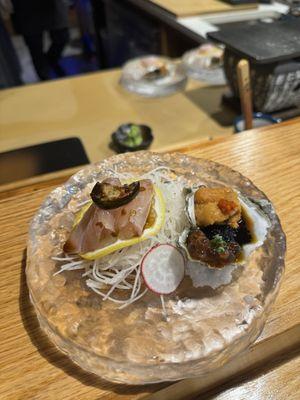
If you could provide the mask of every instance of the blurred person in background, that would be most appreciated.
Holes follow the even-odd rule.
[[[9,20],[12,9],[12,5],[10,0],[0,0],[0,89],[7,88],[13,86],[22,85],[21,74],[21,67],[16,53],[14,48],[8,31],[5,22],[7,20]]]
[[[50,70],[52,69],[57,76],[65,76],[65,72],[59,63],[63,50],[69,40],[68,19],[68,0],[11,0],[13,11],[12,18],[16,31],[22,35],[29,50],[37,74],[41,80],[45,80],[50,79]],[[44,51],[44,34],[46,30],[48,32],[52,43],[46,53]]]
[[[93,56],[96,52],[94,41],[95,33],[92,8],[90,0],[73,0],[72,3],[77,13],[77,18],[81,34],[83,50],[84,53],[88,58]]]

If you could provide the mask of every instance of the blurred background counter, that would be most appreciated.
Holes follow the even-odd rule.
[[[213,138],[226,134],[232,134],[232,112],[220,108],[220,97],[224,90],[223,86],[211,87],[195,82],[190,82],[185,92],[162,98],[142,98],[124,91],[118,84],[121,72],[119,69],[110,71],[91,74],[79,77],[71,78],[0,91],[0,152],[35,144],[73,136],[80,137],[91,161],[97,161],[114,153],[109,147],[110,135],[123,122],[145,123],[153,129],[154,139],[151,149],[173,146],[177,143],[186,143]]]
[[[61,0],[69,5],[68,15],[70,31],[70,40],[63,53],[60,63],[67,76],[80,74],[98,70],[119,67],[132,58],[148,54],[159,54],[177,58],[181,57],[183,53],[207,41],[207,33],[218,30],[224,26],[261,23],[261,21],[273,22],[289,11],[288,5],[276,1],[269,4],[261,4],[253,3],[233,5],[221,0],[213,0],[208,2],[203,0],[187,0],[183,1],[169,0]],[[14,23],[14,14],[1,14],[5,16],[6,40],[9,33],[21,65],[22,70],[12,83],[10,79],[6,84],[1,82],[1,87],[13,86],[22,83],[31,83],[39,81],[32,66],[28,51]],[[49,46],[49,35],[45,34],[44,49]],[[10,61],[14,69],[20,69],[16,62]],[[59,77],[52,73],[51,80]]]
[[[154,54],[167,56],[171,59],[185,62],[185,57],[181,58],[186,51],[194,49],[196,55],[205,59],[198,46],[212,38],[216,30],[235,31],[245,26],[257,31],[283,23],[290,24],[289,18],[294,18],[295,32],[299,32],[300,19],[291,14],[289,6],[281,2],[257,3],[232,5],[225,1],[188,0],[184,1],[170,0],[46,0],[63,4],[68,15],[68,27],[63,27],[71,39],[65,43],[57,61],[50,63],[49,53],[53,44],[53,33],[48,25],[38,32],[42,56],[49,66],[45,79],[49,82],[33,84],[44,78],[34,69],[24,33],[17,30],[13,23],[18,8],[12,6],[0,21],[0,57],[0,69],[1,73],[0,90],[0,153],[27,146],[73,137],[80,138],[90,160],[97,161],[114,153],[110,146],[110,135],[122,124],[129,122],[148,125],[153,131],[154,139],[151,149],[166,149],[199,141],[205,141],[234,133],[234,118],[241,113],[235,78],[236,68],[224,68],[229,86],[219,85],[213,65],[211,84],[204,82],[205,78],[191,75],[185,90],[167,97],[146,98],[125,92],[119,84],[121,73],[120,67],[133,58]],[[292,53],[282,68],[280,63],[273,76],[274,85],[269,85],[271,68],[254,79],[255,65],[250,64],[255,111],[282,114],[273,116],[287,119],[299,114],[300,47],[287,44]],[[223,56],[210,55],[212,61],[219,62],[221,73],[226,60],[226,48],[223,58],[224,37],[216,41]],[[258,105],[256,100],[265,98],[269,101]],[[0,4],[9,4],[10,0],[0,0]],[[37,0],[30,0],[28,3],[42,4]],[[274,95],[279,102],[274,109]],[[12,0],[11,4],[15,5],[22,0]],[[200,62],[197,69],[206,69]],[[246,50],[250,47],[246,36]],[[281,36],[276,34],[276,42]],[[289,103],[282,101],[291,98]],[[158,73],[163,72],[156,66]]]
[[[95,26],[95,36],[97,44],[99,64],[104,68],[120,66],[130,58],[146,54],[162,54],[171,57],[180,57],[185,51],[205,42],[207,33],[215,31],[226,25],[252,24],[258,23],[262,20],[274,21],[288,12],[289,6],[280,2],[260,2],[265,4],[237,2],[241,4],[233,4],[219,0],[186,0],[182,1],[174,0],[91,0],[92,4]]]

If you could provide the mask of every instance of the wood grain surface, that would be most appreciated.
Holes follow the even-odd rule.
[[[140,399],[146,395],[153,399],[178,399],[195,398],[199,393],[215,387],[249,369],[268,364],[271,360],[283,353],[288,354],[300,343],[300,308],[299,285],[300,268],[299,243],[299,223],[296,216],[300,206],[300,120],[296,120],[291,123],[249,132],[200,145],[189,145],[181,150],[194,156],[208,158],[225,164],[238,170],[253,180],[273,201],[280,217],[288,239],[288,250],[286,262],[286,271],[279,295],[262,334],[255,344],[246,352],[204,380],[193,379],[175,383],[140,387],[134,387],[111,384],[83,371],[72,363],[52,345],[41,331],[29,300],[24,274],[26,239],[29,222],[45,196],[67,177],[61,176],[26,184],[0,192],[0,254],[1,258],[0,305],[0,398],[12,400],[63,399],[87,399],[92,400],[117,399]],[[297,388],[294,375],[291,371],[290,384]],[[278,384],[275,389],[287,394],[284,384],[280,390]],[[288,367],[283,364],[282,368],[287,371]],[[274,392],[270,398],[276,399]],[[263,379],[262,375],[256,379]]]
[[[224,2],[220,0],[175,0],[147,0],[158,5],[167,11],[173,14],[178,17],[181,17],[193,15],[198,15],[210,13],[225,12],[238,10],[245,9],[252,9],[257,7],[257,4],[253,3],[248,4],[232,5],[228,3]]]
[[[225,90],[224,86],[211,87],[194,81],[190,82],[185,92],[166,97],[150,99],[131,94],[122,89],[118,83],[121,73],[121,69],[64,79],[0,91],[0,152],[43,142],[76,136],[81,139],[91,162],[95,162],[115,153],[109,147],[111,133],[121,124],[129,122],[142,123],[150,126],[153,130],[154,140],[151,149],[155,150],[169,144],[185,141],[206,140],[210,137],[219,137],[233,132],[232,122],[235,115],[229,110],[220,106],[221,96]]]
[[[280,360],[267,369],[262,369],[254,372],[249,380],[249,374],[243,376],[239,376],[239,379],[228,383],[199,397],[198,400],[282,400],[299,400],[300,388],[300,357],[297,353],[293,353],[293,357],[290,361],[280,364]]]

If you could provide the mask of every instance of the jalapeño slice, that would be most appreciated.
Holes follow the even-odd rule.
[[[138,181],[132,183],[128,185],[116,186],[106,182],[97,182],[93,188],[90,195],[93,201],[99,208],[106,209],[113,209],[127,204],[135,198],[139,192],[140,188],[140,182]]]

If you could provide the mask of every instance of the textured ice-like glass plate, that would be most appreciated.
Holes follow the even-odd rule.
[[[146,152],[117,155],[104,161],[84,168],[55,190],[47,197],[31,222],[28,242],[26,275],[32,301],[42,328],[61,351],[67,353],[70,358],[84,369],[111,381],[135,384],[173,380],[204,375],[222,365],[251,344],[259,335],[278,291],[284,267],[285,237],[273,207],[267,197],[246,178],[224,166],[208,161],[177,154],[158,154]],[[124,309],[120,310],[111,302],[104,301],[87,287],[80,271],[70,271],[53,276],[59,267],[51,258],[62,254],[62,247],[74,218],[74,213],[79,203],[86,199],[94,182],[112,175],[112,171],[129,172],[137,176],[160,166],[167,166],[189,185],[205,182],[209,185],[228,185],[238,190],[258,205],[270,221],[270,227],[264,244],[253,252],[245,266],[236,272],[207,270],[203,275],[203,286],[195,288],[190,277],[186,276],[176,293],[164,297],[169,319],[164,319],[159,297],[149,292],[140,300]],[[213,285],[218,281],[224,284]]]
[[[120,80],[120,84],[129,91],[148,97],[159,97],[168,95],[184,89],[187,82],[187,78],[184,69],[180,64],[176,64],[166,57],[152,56],[146,56],[134,59],[126,63],[122,70],[122,74]],[[163,76],[156,79],[146,79],[145,77],[151,65],[155,65],[155,63],[159,63],[165,66],[166,70],[166,74]],[[145,66],[146,63],[148,67]]]
[[[224,70],[221,64],[214,66],[209,66],[210,61],[210,57],[199,54],[199,48],[198,48],[185,52],[182,58],[182,63],[186,72],[187,76],[196,80],[208,83],[212,85],[226,85],[226,80]]]

